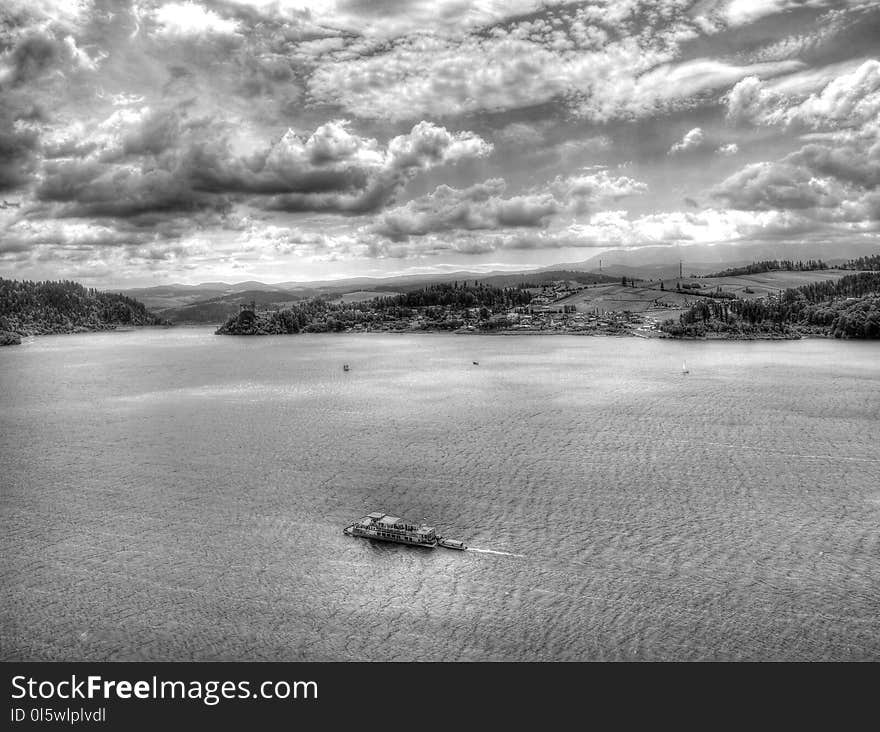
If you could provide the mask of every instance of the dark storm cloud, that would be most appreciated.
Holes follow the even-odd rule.
[[[8,69],[4,81],[0,82],[0,190],[9,190],[26,184],[30,179],[37,163],[36,154],[40,146],[39,134],[34,126],[26,123],[43,121],[43,114],[38,106],[28,98],[27,86],[50,71],[63,57],[64,45],[43,34],[32,33],[16,40],[7,56]]]
[[[269,200],[254,202],[267,210],[294,212],[312,211],[359,214],[378,210],[389,204],[404,185],[421,170],[444,164],[487,155],[492,147],[472,133],[451,133],[444,128],[425,122],[415,125],[409,133],[392,138],[384,150],[380,150],[375,140],[364,138],[350,132],[343,122],[331,122],[319,127],[307,140],[289,132],[273,146],[246,159],[227,156],[224,150],[201,148],[192,167],[197,186],[212,190],[233,190],[240,193],[271,194]]]
[[[246,155],[234,153],[229,129],[186,114],[185,104],[174,108],[147,112],[118,129],[95,154],[44,162],[42,180],[34,192],[38,201],[59,203],[58,216],[131,217],[153,212],[226,208],[231,196],[250,197],[253,204],[268,210],[328,212],[351,214],[377,210],[386,205],[419,170],[488,154],[492,147],[472,133],[454,133],[426,122],[415,125],[409,133],[393,138],[383,150],[375,140],[352,133],[345,122],[329,122],[306,138],[289,131],[278,141]],[[70,139],[51,152],[89,153],[89,146]]]
[[[42,35],[34,34],[21,39],[12,51],[10,60],[12,64],[11,85],[15,86],[35,80],[52,67],[62,56],[62,45],[53,39]]]
[[[354,166],[338,169],[310,169],[306,166],[296,166],[274,165],[269,159],[269,150],[264,150],[246,157],[235,157],[226,145],[214,143],[201,143],[193,146],[184,154],[184,164],[191,184],[195,190],[213,193],[230,193],[256,195],[305,194],[317,194],[361,190],[367,186],[367,172]]]
[[[6,110],[0,108],[0,191],[13,189],[27,182],[33,170],[35,162],[34,155],[39,143],[38,135],[33,130],[16,128],[15,124],[16,118]]]
[[[158,169],[143,171],[134,171],[125,167],[107,166],[95,161],[69,161],[45,165],[46,177],[36,190],[36,196],[40,201],[62,203],[55,213],[61,217],[105,217],[128,218],[152,212],[168,212],[225,207],[226,201],[221,197],[209,197],[195,191],[173,171]]]

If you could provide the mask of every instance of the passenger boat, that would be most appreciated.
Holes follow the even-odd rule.
[[[345,527],[343,531],[344,535],[432,548],[439,545],[446,548],[463,550],[467,548],[464,542],[445,538],[437,534],[435,528],[423,524],[415,525],[400,518],[378,511],[372,513]]]

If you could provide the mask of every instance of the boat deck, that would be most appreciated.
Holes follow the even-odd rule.
[[[464,542],[445,538],[437,534],[435,528],[421,524],[412,524],[400,518],[376,511],[343,528],[344,535],[429,548],[440,546],[446,548],[462,550],[467,548]]]

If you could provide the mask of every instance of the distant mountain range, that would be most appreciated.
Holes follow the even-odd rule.
[[[679,276],[679,266],[684,276],[700,275],[767,259],[803,260],[821,258],[830,265],[842,263],[854,257],[877,254],[877,245],[857,243],[829,254],[827,247],[817,244],[779,245],[735,245],[731,244],[645,247],[605,251],[582,262],[566,263],[515,272],[496,271],[485,273],[467,271],[382,277],[357,277],[340,280],[268,283],[249,281],[235,283],[207,282],[195,285],[173,284],[123,290],[124,295],[139,300],[164,319],[177,323],[219,323],[238,311],[241,305],[255,302],[258,307],[283,306],[304,299],[321,295],[331,299],[342,297],[354,300],[360,292],[365,298],[385,294],[391,295],[423,287],[429,283],[474,280],[501,287],[527,283],[539,284],[553,280],[574,279],[587,283],[616,280],[622,277],[645,279],[672,278]]]

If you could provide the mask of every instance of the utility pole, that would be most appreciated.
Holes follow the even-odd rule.
[[[680,266],[679,277],[682,278],[683,276],[682,271],[683,273],[683,263],[680,259]]]

